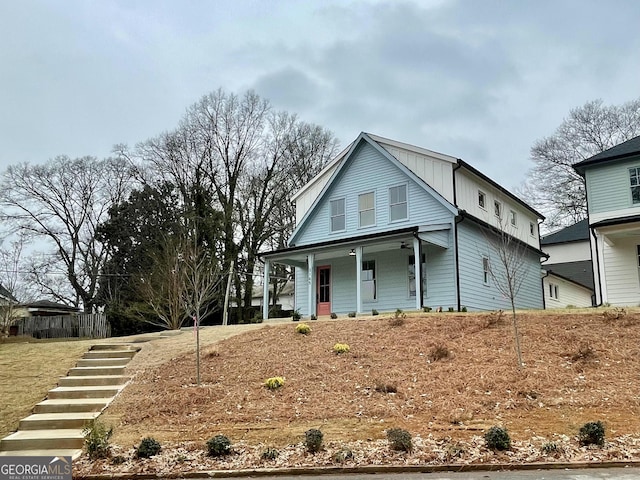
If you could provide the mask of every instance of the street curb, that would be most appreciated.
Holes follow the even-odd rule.
[[[475,464],[417,465],[413,466],[393,465],[386,466],[378,465],[355,467],[310,467],[288,468],[264,468],[237,470],[222,470],[204,471],[170,474],[122,474],[73,476],[74,479],[99,480],[139,480],[163,478],[172,479],[230,478],[276,476],[346,474],[389,474],[410,473],[467,472],[498,471],[541,470],[609,468],[640,467],[640,461],[614,461],[612,462],[579,462],[514,464],[508,463],[482,464]]]

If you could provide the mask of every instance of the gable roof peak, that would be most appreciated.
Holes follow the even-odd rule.
[[[597,154],[573,165],[573,167],[579,174],[584,175],[585,168],[595,164],[602,163],[640,154],[640,136],[636,136]]]

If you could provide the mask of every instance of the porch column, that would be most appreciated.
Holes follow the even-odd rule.
[[[596,230],[596,236],[598,244],[598,269],[599,281],[602,289],[601,294],[600,303],[604,303],[608,302],[608,294],[606,273],[605,264],[605,258],[604,251],[606,244],[604,235]],[[597,285],[593,286],[597,289]]]
[[[307,316],[316,315],[316,299],[315,276],[316,278],[315,269],[315,259],[314,254],[309,254],[307,257],[308,281],[308,309]]]
[[[413,240],[414,257],[415,261],[414,266],[415,281],[416,299],[416,310],[421,310],[422,306],[422,271],[421,273],[422,264],[420,250],[420,246],[421,240],[415,236]]]
[[[265,259],[264,264],[263,287],[263,311],[262,313],[264,322],[268,319],[269,307],[269,293],[270,271],[270,263],[268,259]]]
[[[359,246],[355,248],[356,257],[355,255],[356,263],[356,309],[357,313],[362,313],[362,308],[361,285],[362,261],[362,248],[363,247]]]

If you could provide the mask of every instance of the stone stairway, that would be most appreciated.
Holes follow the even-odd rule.
[[[129,378],[124,375],[124,368],[140,348],[127,344],[102,344],[93,346],[78,362],[76,367],[71,369],[66,377],[61,378],[57,387],[49,391],[47,399],[37,404],[34,409],[33,414],[20,421],[18,431],[0,440],[0,456],[25,456],[29,455],[52,456],[71,456],[76,459],[82,452],[84,441],[82,431],[86,423],[98,417],[102,411],[125,386]]]

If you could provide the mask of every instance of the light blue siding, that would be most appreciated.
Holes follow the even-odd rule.
[[[295,309],[299,311],[302,315],[306,315],[308,311],[308,281],[307,270],[297,267],[295,269]]]
[[[496,257],[496,253],[491,247],[485,233],[477,226],[468,220],[458,224],[458,246],[461,306],[465,306],[470,310],[484,310],[511,309],[510,300],[501,293],[490,278],[488,286],[483,283],[483,255],[491,258],[491,265],[496,275],[500,276],[503,271]],[[543,309],[543,298],[540,261],[539,255],[531,251],[523,261],[527,264],[524,281],[516,298],[516,308]]]
[[[367,143],[361,143],[350,158],[349,162],[334,181],[319,204],[307,219],[293,240],[294,245],[308,245],[314,243],[382,232],[414,226],[435,223],[450,223],[453,215],[442,205],[441,200],[435,198],[398,167]],[[408,210],[408,219],[390,223],[389,212],[389,187],[407,184]],[[375,192],[375,225],[359,229],[358,195],[368,192]],[[334,233],[330,233],[330,220],[329,201],[339,198],[346,198],[346,230]]]
[[[442,307],[445,311],[450,307],[457,309],[455,278],[455,261],[453,245],[453,238],[448,241],[453,247],[446,249],[430,245],[422,248],[426,255],[427,286],[426,293],[423,298],[423,304],[433,308]],[[448,231],[450,235],[454,234]]]
[[[624,209],[640,205],[632,205],[629,175],[629,168],[634,167],[640,167],[640,156],[628,161],[595,167],[588,168],[585,173],[587,187],[589,211],[591,213],[599,213]]]

